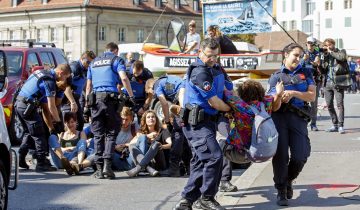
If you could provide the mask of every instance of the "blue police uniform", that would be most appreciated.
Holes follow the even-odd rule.
[[[134,96],[136,103],[134,107],[132,107],[135,112],[136,112],[144,105],[146,98],[145,85],[148,79],[153,78],[153,73],[152,75],[151,71],[146,68],[144,68],[141,75],[135,77],[134,73],[128,74],[128,76],[130,83]],[[128,96],[127,90],[125,89],[123,89],[123,93],[127,95]]]
[[[164,95],[167,101],[174,102],[180,89],[185,87],[184,84],[185,84],[183,79],[177,76],[173,75],[168,75],[161,77],[155,82],[154,87],[154,92],[156,97],[161,96],[159,95]]]
[[[279,139],[277,151],[272,161],[273,167],[275,187],[279,190],[285,190],[288,184],[298,176],[307,160],[310,155],[311,148],[310,141],[308,137],[307,122],[306,120],[296,113],[289,110],[284,109],[285,104],[282,104],[280,109],[277,111],[272,113],[272,118],[279,134]],[[284,81],[284,90],[293,90],[303,92],[307,92],[309,85],[315,85],[310,69],[305,68],[300,65],[292,71],[289,70],[283,65],[280,70],[272,75],[269,80],[269,88],[268,95],[276,95],[276,86],[277,82]],[[298,108],[305,109],[305,105],[304,101],[298,98],[292,98],[289,103]],[[291,156],[289,162],[289,148],[290,146]]]
[[[86,83],[87,72],[87,68],[85,68],[82,64],[80,60],[71,63],[70,66],[72,73],[72,82],[73,96],[78,107],[78,111],[76,112],[77,116],[77,130],[82,132],[84,124],[83,112],[84,104],[79,102]],[[69,101],[65,98],[63,101],[61,108],[63,116],[64,118],[64,114],[71,111],[71,107]]]
[[[101,56],[94,59],[89,68],[87,76],[87,79],[92,81],[93,92],[96,96],[96,103],[91,106],[91,114],[92,120],[91,125],[94,136],[95,163],[101,165],[104,159],[107,160],[111,160],[115,145],[115,140],[119,130],[119,126],[121,123],[119,115],[117,112],[118,104],[118,91],[117,86],[120,82],[119,71],[125,71],[125,67],[124,60],[110,52],[106,52]]]
[[[35,155],[40,165],[46,161],[47,143],[43,121],[41,115],[36,111],[40,104],[46,102],[47,97],[55,97],[57,92],[55,74],[54,70],[49,71],[43,70],[37,70],[29,77],[22,87],[16,99],[15,106],[15,110],[25,130],[24,132],[25,134],[21,145],[19,149],[19,155],[26,155],[29,148],[35,147],[36,154]],[[29,110],[30,104],[33,104],[32,110]]]
[[[182,197],[192,202],[196,201],[201,195],[214,198],[218,190],[219,183],[220,181],[223,157],[220,147],[216,139],[216,133],[217,125],[216,120],[218,113],[218,111],[210,106],[208,101],[211,97],[216,96],[222,99],[225,82],[225,77],[219,66],[209,67],[204,64],[199,58],[198,60],[190,65],[187,72],[187,78],[185,84],[186,93],[184,99],[184,105],[188,103],[192,105],[199,105],[204,111],[204,120],[195,125],[188,124],[183,129],[184,134],[190,144],[192,152],[191,169],[189,180],[182,193]]]

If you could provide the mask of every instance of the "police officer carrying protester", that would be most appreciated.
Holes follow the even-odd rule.
[[[201,42],[199,55],[197,61],[190,65],[187,72],[187,78],[185,84],[186,92],[184,98],[184,106],[188,111],[186,125],[183,129],[184,134],[191,146],[193,156],[191,162],[189,179],[182,193],[182,198],[176,205],[174,209],[192,209],[192,203],[199,198],[199,204],[202,209],[225,209],[215,200],[215,196],[218,190],[221,174],[223,155],[220,147],[216,138],[216,131],[217,127],[216,122],[218,117],[219,111],[225,112],[230,111],[230,107],[222,100],[225,81],[225,77],[223,72],[217,64],[217,59],[219,55],[219,44],[215,39],[207,38]]]
[[[319,51],[315,50],[316,44],[316,39],[312,37],[308,37],[307,39],[305,53],[303,59],[303,67],[310,68],[313,75],[316,87],[316,94],[315,101],[311,103],[311,119],[310,126],[312,131],[318,131],[317,124],[316,126],[317,117],[317,113],[318,99],[320,90],[322,83],[321,73],[318,68],[320,64],[320,62]]]
[[[120,82],[119,75],[124,85],[132,99],[134,98],[130,84],[125,72],[125,64],[123,59],[117,56],[118,50],[118,46],[112,42],[106,45],[106,52],[101,56],[94,59],[89,68],[87,76],[86,97],[87,99],[86,104],[91,110],[91,125],[94,136],[94,145],[96,170],[93,176],[98,179],[103,179],[105,176],[111,179],[115,178],[115,175],[111,168],[116,136],[118,134],[121,122],[118,112],[119,101],[118,100],[119,92],[117,86]]]
[[[69,65],[65,64],[60,64],[53,70],[48,71],[46,70],[38,70],[33,73],[23,85],[16,99],[15,106],[15,110],[19,117],[19,118],[25,129],[25,136],[19,150],[19,161],[26,169],[28,167],[25,161],[25,157],[28,151],[28,148],[31,148],[32,144],[35,144],[35,156],[37,160],[36,171],[53,171],[57,168],[52,167],[49,161],[46,157],[47,145],[47,139],[45,135],[45,128],[41,117],[37,110],[44,99],[46,97],[49,111],[51,115],[54,130],[52,132],[58,134],[62,132],[64,128],[63,124],[60,119],[58,110],[56,106],[55,99],[57,88],[66,86],[70,78],[71,80],[71,71]]]
[[[137,114],[138,119],[141,119],[142,114],[149,108],[151,101],[151,97],[147,97],[147,95],[145,89],[146,81],[149,79],[153,78],[153,73],[152,75],[151,71],[146,68],[144,68],[144,65],[142,61],[137,60],[133,63],[133,67],[128,74],[128,75],[130,82],[131,88],[133,91],[135,103],[135,105],[131,107],[133,111]],[[124,90],[124,91],[126,95],[129,95],[126,88],[125,90]]]
[[[61,108],[63,116],[64,116],[66,112],[73,112],[77,113],[77,130],[82,132],[84,126],[83,109],[84,108],[80,103],[80,99],[86,83],[87,70],[92,60],[96,57],[94,51],[85,51],[82,55],[80,59],[71,63],[70,65],[72,73],[72,77],[73,79],[71,87],[67,87],[65,91],[66,98],[64,98]],[[73,95],[73,100],[71,100],[71,95]]]
[[[272,160],[275,186],[278,192],[277,197],[277,204],[280,206],[287,206],[289,201],[293,196],[292,182],[296,179],[303,168],[310,154],[311,149],[308,134],[307,125],[310,119],[310,115],[305,104],[315,100],[315,95],[316,88],[311,71],[300,64],[300,60],[303,54],[303,48],[297,44],[293,43],[286,46],[283,51],[283,63],[279,71],[275,73],[270,77],[268,94],[274,96],[273,110],[272,117],[279,135],[277,151]],[[289,147],[291,154],[289,162]],[[278,83],[283,83],[276,88]]]

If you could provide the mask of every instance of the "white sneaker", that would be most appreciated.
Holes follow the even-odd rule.
[[[339,133],[341,134],[345,134],[344,128],[343,127],[339,127],[338,130]]]

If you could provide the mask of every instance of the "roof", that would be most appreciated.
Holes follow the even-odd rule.
[[[163,2],[163,6],[160,8],[155,7],[155,0],[150,0],[142,1],[139,5],[135,5],[132,0],[48,0],[48,4],[42,4],[42,0],[18,0],[19,4],[15,7],[12,7],[11,4],[12,0],[0,0],[0,13],[5,13],[26,11],[52,9],[60,9],[67,8],[84,6],[89,7],[101,7],[105,9],[110,9],[131,10],[149,12],[162,12],[166,4],[167,4],[166,11],[168,13],[173,13],[195,15],[201,15],[201,8],[198,12],[194,12],[192,8],[192,0],[180,1],[184,3],[186,2],[189,4],[182,4],[179,10],[174,9],[174,0],[167,0],[168,3]]]

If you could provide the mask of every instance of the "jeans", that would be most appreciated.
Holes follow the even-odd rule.
[[[135,167],[134,163],[133,162],[132,156],[130,155],[125,159],[119,158],[121,157],[119,153],[114,152],[113,157],[112,165],[115,170],[124,171],[129,170]]]
[[[317,108],[318,104],[318,100],[321,84],[322,83],[317,83],[316,86],[316,94],[315,101],[310,103],[311,107],[311,112],[310,110],[311,117],[311,121],[310,125],[312,126],[316,126],[317,116],[318,106]]]
[[[327,81],[326,85],[324,89],[325,100],[328,107],[328,110],[332,120],[333,125],[336,127],[343,127],[344,125],[344,89],[338,88],[335,87],[335,86],[331,81]],[[337,106],[339,110],[339,115],[337,115],[337,114],[334,107],[334,97],[336,98]]]
[[[57,168],[63,168],[60,159],[55,153],[55,149],[61,149],[61,147],[57,136],[53,135],[52,134],[49,138],[50,155],[53,163]],[[74,150],[67,152],[63,152],[64,156],[65,157],[70,161],[75,158],[77,157],[78,153],[82,151],[86,153],[86,141],[84,140],[79,140],[79,141],[74,149]]]

